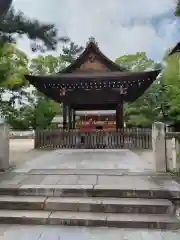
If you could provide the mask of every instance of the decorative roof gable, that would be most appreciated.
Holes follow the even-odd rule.
[[[61,72],[65,73],[80,72],[101,72],[118,71],[122,72],[127,70],[124,68],[115,63],[108,58],[100,51],[98,46],[97,45],[94,41],[90,41],[83,52],[73,63],[63,70]]]

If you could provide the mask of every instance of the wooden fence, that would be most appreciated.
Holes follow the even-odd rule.
[[[58,149],[64,149],[62,148],[69,149],[105,149],[103,148],[112,149],[122,149],[120,148],[129,149],[152,149],[152,134],[151,129],[139,129],[135,128],[129,129],[125,128],[117,131],[106,132],[104,131],[87,132],[83,132],[76,130],[71,130],[67,131],[58,129],[36,131],[35,136],[35,148]]]

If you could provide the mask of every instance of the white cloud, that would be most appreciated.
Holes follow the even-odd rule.
[[[122,55],[139,51],[146,51],[148,55],[154,58],[161,58],[165,50],[176,42],[178,38],[177,31],[176,20],[169,22],[168,18],[165,17],[166,13],[174,11],[176,0],[125,0],[90,0],[37,0],[14,0],[14,6],[18,9],[22,10],[27,16],[48,22],[53,22],[58,26],[60,36],[67,35],[79,44],[85,45],[86,42],[90,36],[94,36],[98,42],[100,47],[104,53],[113,59]],[[153,26],[151,21],[161,17],[162,14],[162,19],[159,23],[158,29]],[[28,51],[28,43],[24,41],[21,41],[20,47]]]

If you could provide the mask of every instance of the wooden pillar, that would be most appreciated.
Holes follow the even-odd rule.
[[[68,123],[69,129],[72,129],[72,111],[71,107],[68,107],[68,119],[69,125]]]
[[[63,102],[63,129],[67,129],[67,107]]]
[[[121,115],[120,122],[120,128],[124,128],[124,109],[123,100],[120,105],[120,117]]]
[[[116,108],[116,127],[117,131],[118,129],[122,129],[124,127],[123,114],[124,116],[123,109],[123,102],[121,101],[122,102],[118,104]]]
[[[116,129],[117,131],[120,127],[120,117],[119,104],[118,104],[116,108]]]
[[[77,128],[76,127],[76,113],[74,108],[73,111],[72,116],[73,114],[72,118],[73,116],[73,129]]]

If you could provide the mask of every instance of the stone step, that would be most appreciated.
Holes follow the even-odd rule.
[[[37,224],[60,225],[83,226],[109,227],[126,228],[134,228],[165,229],[169,229],[174,230],[180,228],[180,221],[174,217],[167,215],[163,215],[127,214],[100,213],[75,212],[57,211],[58,212],[44,211],[30,211],[8,210],[0,210],[0,223],[7,224]]]
[[[38,210],[57,211],[90,212],[116,213],[135,213],[158,214],[173,213],[173,207],[172,203],[168,200],[162,199],[150,199],[116,198],[100,198],[96,197],[92,198],[80,198],[72,197],[74,198],[58,197],[42,197],[20,196],[0,196],[0,209],[19,210]]]
[[[15,185],[0,185],[0,195],[5,195],[28,196],[41,196],[50,197],[54,196],[59,197],[103,197],[126,198],[134,198],[163,199],[180,199],[180,191],[176,189],[175,190],[157,189],[130,189],[120,188],[117,184],[116,186],[110,185],[111,186],[105,185],[94,185],[96,186],[90,185],[38,185],[23,185],[19,186]]]
[[[69,169],[65,168],[65,169],[60,168],[62,169],[33,169],[28,172],[28,174],[35,175],[39,174],[48,175],[94,175],[113,176],[123,176],[127,175],[134,176],[140,176],[138,175],[145,176],[150,176],[148,175],[155,176],[167,176],[167,173],[158,173],[148,169],[149,170],[144,170],[144,172],[133,172],[128,170],[130,169]],[[20,170],[15,169],[14,172],[19,172]]]

